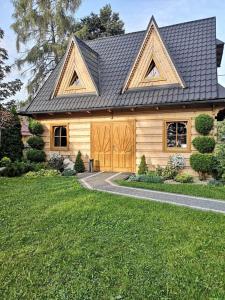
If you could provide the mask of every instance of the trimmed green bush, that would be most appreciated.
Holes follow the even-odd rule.
[[[34,119],[30,119],[29,122],[29,131],[34,135],[41,135],[44,131],[43,125],[41,123]]]
[[[24,175],[26,177],[34,177],[32,178],[41,177],[52,177],[59,176],[60,174],[60,172],[56,170],[51,169],[49,170],[43,169],[36,172],[31,171]]]
[[[27,159],[31,161],[32,162],[44,162],[46,158],[46,155],[44,151],[43,150],[33,149],[29,149],[26,154],[27,154]]]
[[[148,171],[148,167],[146,163],[146,160],[145,155],[142,155],[140,164],[138,169],[138,173],[139,175],[146,174]]]
[[[177,182],[184,183],[192,183],[193,181],[193,176],[190,176],[192,175],[185,173],[181,173],[183,174],[179,174],[175,177],[175,181]]]
[[[192,143],[197,150],[201,153],[212,153],[214,150],[216,143],[214,138],[213,137],[203,136],[199,136],[195,138],[194,138],[192,142]]]
[[[169,180],[173,179],[177,176],[178,172],[178,171],[175,167],[170,164],[169,164],[163,169],[162,174],[162,178],[163,176],[164,180]]]
[[[212,154],[205,154],[199,153],[195,153],[191,155],[190,160],[190,164],[193,169],[200,174],[199,175],[200,180],[205,180],[206,178],[206,174],[211,174],[213,169],[214,157]]]
[[[76,157],[75,166],[74,164],[74,169],[77,173],[81,173],[85,171],[85,168],[84,163],[81,156],[82,156],[80,151],[78,151],[78,153]]]
[[[61,175],[64,176],[68,177],[69,176],[75,176],[76,175],[76,171],[74,170],[67,169],[69,170],[64,170]]]
[[[32,148],[40,150],[42,150],[44,146],[44,142],[42,137],[38,136],[34,136],[30,137],[27,141],[28,145]]]
[[[7,167],[10,163],[11,165],[11,159],[5,156],[1,159],[0,163],[0,167]]]
[[[163,183],[164,181],[162,177],[152,174],[143,174],[139,175],[131,175],[128,179],[129,182],[138,182],[155,183]]]
[[[198,133],[202,134],[203,135],[208,135],[212,129],[213,127],[214,121],[213,117],[210,116],[206,114],[200,114],[200,115],[196,117],[195,122],[195,127]]]

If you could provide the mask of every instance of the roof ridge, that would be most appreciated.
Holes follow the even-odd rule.
[[[122,34],[115,35],[109,36],[100,37],[92,40],[80,40],[84,42],[86,43],[84,44],[90,43],[101,40],[105,39],[109,39],[116,38],[123,36],[130,35],[138,33],[141,33],[146,31],[146,29],[142,30],[139,30],[131,32],[129,32]],[[203,21],[211,19],[216,19],[216,17],[214,16],[212,17],[205,18],[199,19],[197,19],[189,21],[177,23],[169,25],[161,26],[159,28],[160,30],[166,28],[170,27],[177,26],[185,24],[193,23],[201,21]]]

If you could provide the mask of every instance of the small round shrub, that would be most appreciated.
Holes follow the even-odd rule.
[[[0,164],[1,167],[6,167],[11,163],[11,159],[5,156],[1,159]]]
[[[68,177],[71,176],[75,176],[76,175],[76,171],[74,170],[67,169],[69,170],[64,170],[61,175],[64,176]]]
[[[164,179],[165,180],[169,180],[173,179],[177,176],[178,172],[178,170],[174,167],[172,165],[168,164],[163,170],[162,172],[162,176]]]
[[[33,149],[29,149],[26,154],[27,154],[27,159],[31,161],[32,162],[44,162],[46,158],[46,155],[44,151],[43,150]]]
[[[223,186],[223,182],[219,180],[214,179],[210,179],[208,183],[209,186]]]
[[[23,168],[20,163],[21,162],[13,162],[6,166],[4,170],[3,171],[2,170],[0,175],[4,177],[14,177],[21,176],[23,173]]]
[[[200,115],[196,117],[195,122],[195,127],[197,131],[197,132],[203,135],[208,135],[211,130],[212,130],[214,121],[213,117],[210,116],[206,114],[200,114]]]
[[[191,155],[190,160],[190,164],[193,169],[194,170],[199,173],[199,177],[201,180],[205,180],[206,178],[206,173],[211,174],[213,169],[214,157],[212,154],[205,154],[199,153],[195,153]]]
[[[42,150],[44,146],[44,142],[42,138],[39,136],[34,136],[30,137],[27,141],[28,145],[32,148],[40,150]]]
[[[192,175],[185,173],[181,173],[183,174],[179,174],[175,177],[175,181],[177,182],[184,183],[192,183],[193,181],[193,176],[190,176]]]
[[[34,119],[30,119],[29,122],[29,131],[34,135],[41,135],[44,131],[43,125],[41,123]]]
[[[175,154],[171,156],[170,157],[168,163],[168,165],[170,165],[176,169],[176,170],[180,170],[184,169],[185,165],[185,161],[184,157],[180,154]]]
[[[199,136],[195,138],[194,138],[192,142],[192,143],[197,150],[201,153],[212,153],[214,150],[216,143],[214,138],[213,137],[203,136]]]

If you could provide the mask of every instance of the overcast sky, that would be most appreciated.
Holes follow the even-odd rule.
[[[79,18],[88,15],[92,12],[98,13],[100,8],[106,4],[110,3],[114,12],[120,12],[120,18],[124,21],[126,32],[138,31],[146,28],[152,14],[154,16],[159,27],[162,26],[204,18],[216,16],[217,20],[217,37],[225,42],[225,1],[221,0],[150,0],[113,0],[109,1],[105,0],[83,0],[81,5],[76,14],[76,18]],[[16,37],[10,27],[10,26],[13,21],[11,17],[13,11],[13,7],[10,0],[0,0],[0,26],[5,32],[5,36],[3,45],[8,51],[11,64],[18,56],[15,44]],[[24,86],[21,92],[17,94],[16,98],[19,100],[26,99],[26,78],[21,77],[20,73],[14,68],[11,75],[10,78],[20,78],[24,82]],[[225,56],[222,62],[222,67],[218,69],[218,75],[225,75]],[[219,82],[225,86],[225,76],[219,76]]]

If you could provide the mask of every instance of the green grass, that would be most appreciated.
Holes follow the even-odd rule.
[[[160,191],[165,192],[180,194],[209,198],[216,199],[225,200],[225,187],[212,186],[192,184],[179,184],[157,183],[135,182],[129,182],[125,180],[116,180],[116,182],[120,185],[130,187],[141,188]]]
[[[166,204],[128,198],[97,192],[85,190],[72,178],[55,177],[34,179],[26,178],[0,179],[0,299],[8,299],[121,299],[225,299],[225,215],[198,211]]]

